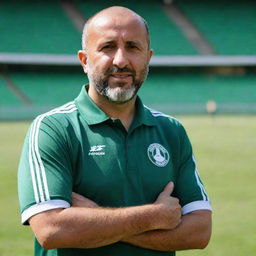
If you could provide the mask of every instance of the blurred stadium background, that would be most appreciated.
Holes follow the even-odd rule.
[[[140,93],[145,103],[153,108],[172,114],[200,114],[208,112],[206,107],[208,100],[217,103],[217,113],[232,114],[256,113],[256,13],[256,3],[252,0],[213,0],[209,1],[199,0],[178,0],[174,1],[140,0],[119,1],[111,0],[75,0],[71,1],[29,0],[2,0],[0,10],[0,113],[0,120],[31,119],[38,114],[71,100],[76,96],[80,89],[81,85],[87,83],[87,78],[83,73],[76,55],[80,47],[81,30],[86,19],[103,8],[113,5],[123,5],[136,11],[148,21],[151,34],[154,56],[150,64],[150,74]]]
[[[0,4],[0,145],[0,199],[1,203],[0,256],[23,256],[32,255],[32,235],[28,228],[21,227],[18,206],[16,173],[22,143],[31,119],[37,115],[73,99],[79,93],[81,86],[88,82],[76,57],[77,52],[81,47],[81,30],[87,18],[103,8],[113,5],[122,5],[134,10],[146,19],[149,25],[154,56],[150,64],[150,72],[147,80],[140,91],[144,103],[153,108],[178,117],[185,125],[192,141],[203,180],[211,197],[214,209],[213,236],[210,245],[203,251],[181,252],[177,255],[204,256],[229,255],[237,256],[256,255],[256,207],[255,181],[256,123],[255,116],[256,110],[256,0],[176,0],[172,1],[150,0],[130,0],[124,1],[104,0],[2,0]],[[215,113],[214,118],[207,116],[207,107]]]

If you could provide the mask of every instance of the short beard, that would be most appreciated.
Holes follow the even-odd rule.
[[[108,71],[105,79],[100,78],[93,75],[88,79],[93,82],[98,93],[109,100],[109,101],[113,102],[117,104],[123,104],[133,99],[136,95],[142,84],[146,78],[148,73],[148,66],[146,66],[144,70],[143,70],[141,74],[142,80],[138,81],[134,79],[135,75],[130,69],[124,68],[125,69],[114,68]],[[130,88],[126,89],[123,89],[124,84],[122,82],[118,87],[114,88],[111,88],[108,83],[108,80],[109,74],[114,73],[121,73],[124,72],[132,72],[133,76],[133,83]]]
[[[127,102],[133,99],[135,95],[136,95],[139,88],[135,85],[134,84],[130,87],[132,88],[124,89],[121,87],[111,88],[108,86],[105,88],[104,95],[106,97],[112,102],[114,102],[118,104],[122,104]]]

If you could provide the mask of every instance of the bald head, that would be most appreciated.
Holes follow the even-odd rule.
[[[110,20],[117,25],[120,23],[120,20],[129,22],[136,22],[138,27],[140,26],[143,27],[148,45],[148,50],[150,47],[150,42],[149,31],[147,23],[142,17],[133,11],[127,8],[119,6],[114,6],[102,10],[94,15],[90,18],[87,21],[85,25],[83,30],[82,41],[82,48],[85,50],[87,46],[89,37],[91,31],[99,26],[107,24]]]

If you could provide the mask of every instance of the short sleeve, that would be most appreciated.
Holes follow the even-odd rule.
[[[22,223],[27,225],[27,220],[32,216],[40,212],[58,208],[65,208],[70,207],[72,188],[72,171],[69,151],[65,131],[61,126],[61,124],[54,119],[42,115],[36,118],[33,122],[26,136],[21,155],[18,172],[18,187],[19,199],[22,217]]]
[[[181,125],[181,135],[180,160],[178,168],[178,177],[176,186],[175,190],[178,197],[182,206],[182,211],[183,215],[196,210],[211,210],[210,201],[203,184],[201,180],[197,169],[195,157],[194,157],[191,144],[186,132]]]

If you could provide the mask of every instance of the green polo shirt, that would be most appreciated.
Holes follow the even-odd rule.
[[[91,199],[101,206],[112,207],[132,206],[153,203],[169,181],[173,181],[175,185],[174,196],[179,198],[183,214],[202,209],[211,209],[207,195],[198,174],[190,142],[182,125],[175,119],[162,113],[150,109],[143,105],[138,96],[136,100],[136,111],[134,119],[127,133],[120,120],[110,118],[92,101],[83,87],[78,97],[73,101],[37,117],[32,123],[25,140],[19,165],[18,180],[19,197],[23,224],[27,224],[27,220],[35,214],[52,209],[70,207],[72,190]],[[163,255],[174,255],[174,252],[163,252],[145,249],[134,246],[121,242],[95,249],[64,249],[44,250],[35,239],[35,256],[45,255],[49,256],[58,255],[64,256],[97,255],[146,255],[152,256]]]

